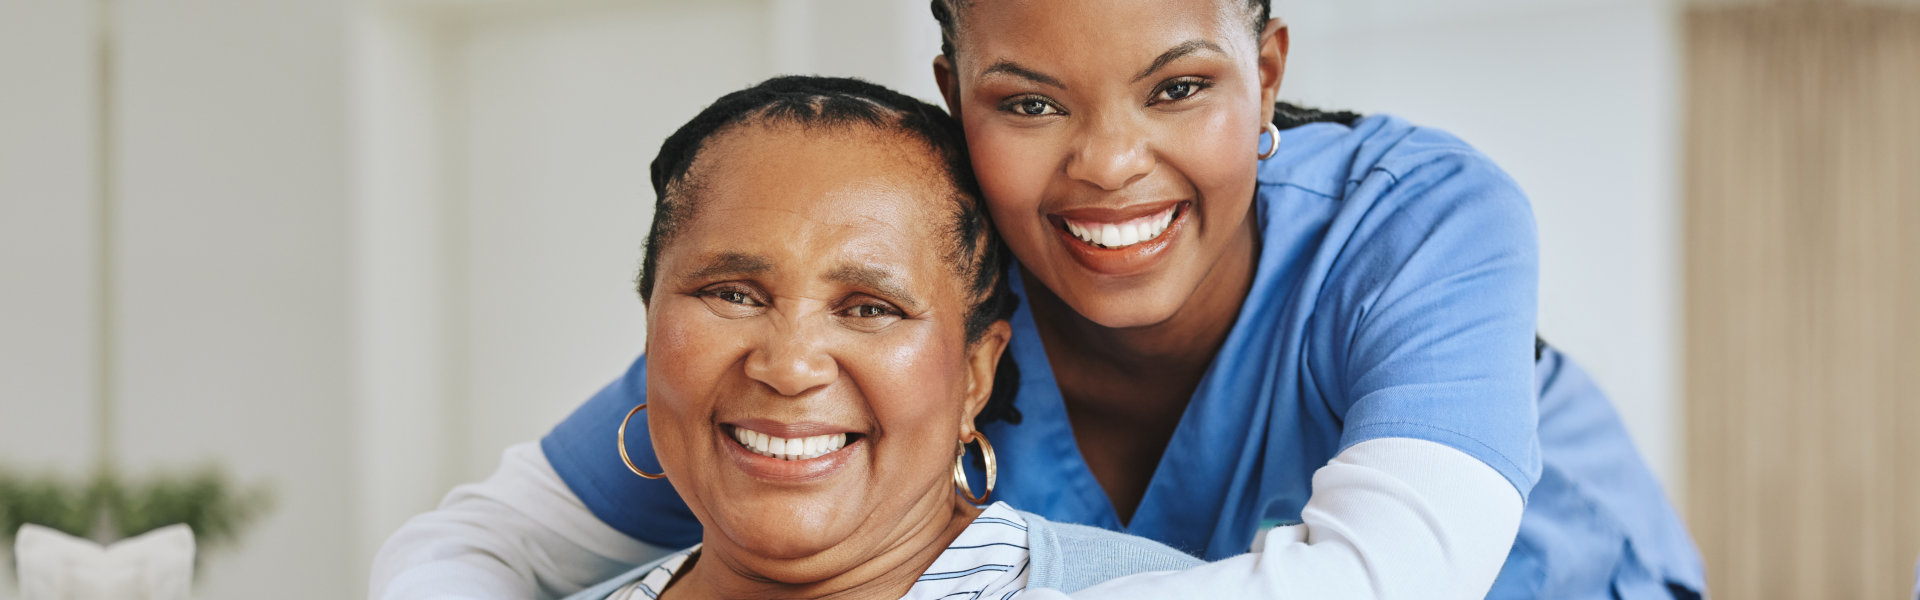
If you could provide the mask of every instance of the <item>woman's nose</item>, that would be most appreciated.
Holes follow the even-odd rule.
[[[783,396],[797,396],[832,383],[838,377],[836,361],[823,347],[818,333],[803,325],[789,324],[779,327],[768,335],[767,341],[759,348],[749,353],[745,367],[747,376],[768,386]]]
[[[1154,169],[1154,158],[1141,137],[1126,124],[1108,120],[1086,128],[1066,167],[1068,176],[1107,191],[1117,191],[1147,175]]]

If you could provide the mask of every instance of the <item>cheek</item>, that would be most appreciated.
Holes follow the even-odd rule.
[[[932,454],[951,453],[952,440],[958,440],[958,429],[964,410],[967,368],[963,354],[953,350],[964,342],[959,335],[942,332],[922,331],[906,337],[861,345],[857,358],[850,357],[842,363],[858,384],[884,434],[896,453],[911,449],[910,455],[921,456],[929,447]]]
[[[1246,217],[1257,181],[1259,137],[1261,130],[1258,89],[1232,91],[1233,96],[1216,98],[1221,102],[1161,123],[1155,134],[1154,151],[1163,168],[1178,175],[1201,199],[1196,204],[1200,236],[1208,241],[1204,245],[1211,247],[1230,237]]]
[[[727,372],[745,352],[744,344],[728,341],[744,339],[738,332],[723,332],[724,325],[709,316],[693,313],[705,309],[677,299],[656,305],[656,310],[649,313],[647,346],[647,410],[652,436],[660,442],[654,445],[663,462],[674,461],[680,449],[687,446],[680,442],[703,425],[711,413],[711,389],[727,381]]]
[[[1209,202],[1232,206],[1241,206],[1250,202],[1258,168],[1257,155],[1261,126],[1257,119],[1258,111],[1233,109],[1210,111],[1180,130],[1178,134],[1168,136],[1169,143],[1161,148],[1162,159],[1174,165]]]
[[[684,396],[688,383],[714,380],[717,373],[710,372],[715,362],[721,360],[726,348],[713,342],[728,338],[716,335],[716,326],[690,311],[678,301],[668,304],[657,304],[657,309],[648,316],[646,350],[649,389],[659,388],[663,393],[660,397],[648,397],[651,403],[669,404]]]
[[[1002,233],[1012,237],[1023,229],[1038,229],[1038,222],[1024,217],[1037,214],[1040,200],[1055,174],[1064,152],[1057,143],[1034,131],[1018,130],[1003,126],[975,122],[966,124],[966,133],[977,180],[990,205],[996,224],[1003,224]]]

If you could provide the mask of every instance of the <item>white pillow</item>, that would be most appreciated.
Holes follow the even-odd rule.
[[[22,600],[185,600],[188,596],[194,565],[195,544],[192,530],[185,524],[172,525],[104,547],[90,540],[74,537],[50,528],[27,524],[17,533],[15,549]]]

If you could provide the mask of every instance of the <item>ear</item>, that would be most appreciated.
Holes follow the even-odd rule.
[[[1288,25],[1280,18],[1271,18],[1268,22],[1259,39],[1259,50],[1257,66],[1260,78],[1262,110],[1265,116],[1261,123],[1270,122],[1273,117],[1272,112],[1284,74],[1290,43]]]
[[[973,431],[974,420],[985,407],[993,390],[997,367],[1010,339],[1011,331],[1008,321],[1002,320],[993,323],[977,342],[968,351],[968,381],[962,427],[962,434]]]
[[[956,74],[951,61],[948,56],[942,54],[935,57],[932,64],[933,74],[942,97],[946,103],[948,112],[957,120],[960,114],[959,87]]]

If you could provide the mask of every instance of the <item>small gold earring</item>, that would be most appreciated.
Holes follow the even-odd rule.
[[[647,404],[643,402],[631,410],[622,421],[618,431],[618,447],[620,456],[627,467],[634,473],[646,479],[661,479],[666,477],[665,473],[651,474],[643,471],[634,464],[629,457],[625,443],[625,433],[628,423],[633,416],[646,408]]]
[[[1268,149],[1258,154],[1258,159],[1263,160],[1270,158],[1276,154],[1280,145],[1281,139],[1281,135],[1277,126],[1270,122],[1264,125],[1263,130],[1268,134],[1271,139],[1271,144]]]
[[[970,435],[970,439],[959,442],[953,470],[955,484],[962,496],[971,503],[977,505],[985,504],[993,491],[997,478],[997,461],[993,448],[985,436],[976,431]],[[986,489],[980,496],[973,496],[963,465],[966,448],[966,444],[973,441],[979,441],[986,474]]]

